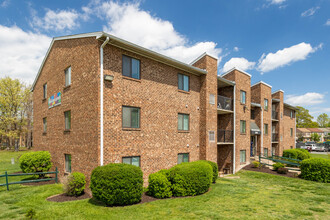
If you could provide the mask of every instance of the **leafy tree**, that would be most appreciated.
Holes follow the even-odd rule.
[[[314,117],[309,114],[309,110],[304,108],[300,106],[297,106],[298,110],[296,116],[296,126],[299,128],[314,127],[315,125],[312,120],[313,118]],[[318,125],[315,126],[318,127]]]
[[[316,128],[320,127],[318,123],[314,121],[310,122],[312,123],[306,125],[307,128]]]
[[[320,140],[320,135],[319,135],[316,133],[312,133],[311,136],[311,140],[317,142],[321,141]]]
[[[322,113],[324,114],[320,114],[317,118],[317,121],[320,127],[325,127],[330,123],[330,119],[328,115],[326,113]]]
[[[22,83],[18,80],[11,79],[10,77],[0,78],[0,141],[0,145],[6,145],[8,149],[14,146],[17,151],[24,136],[27,141],[26,135],[31,132],[32,126],[26,126],[32,123],[32,98],[30,88]]]

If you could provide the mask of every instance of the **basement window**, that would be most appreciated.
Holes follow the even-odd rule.
[[[240,163],[246,163],[246,150],[241,150],[240,153]]]
[[[71,155],[69,154],[65,154],[65,172],[67,173],[71,173]]]
[[[134,165],[138,167],[140,167],[140,156],[133,156],[131,157],[123,157],[122,159],[122,163],[127,164]]]
[[[178,156],[178,164],[185,162],[189,162],[189,153],[179,153]]]

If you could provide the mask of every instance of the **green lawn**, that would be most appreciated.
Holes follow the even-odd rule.
[[[216,184],[213,184],[211,191],[203,195],[195,197],[160,200],[143,204],[124,207],[105,207],[96,202],[92,199],[61,203],[46,202],[46,198],[52,195],[58,194],[62,192],[62,186],[57,184],[38,186],[28,186],[16,185],[11,187],[9,192],[5,191],[5,187],[0,187],[0,219],[16,218],[21,219],[28,209],[32,208],[36,210],[37,214],[37,219],[168,219],[172,218],[177,219],[329,219],[330,213],[330,184],[319,183],[261,173],[246,171],[240,171],[236,175],[241,177],[238,179],[218,179]],[[8,154],[0,151],[1,173],[5,167],[10,165],[10,161],[4,158],[18,153]]]
[[[329,153],[327,154],[315,154],[311,153],[311,157],[314,158],[321,158],[330,159],[330,154]]]

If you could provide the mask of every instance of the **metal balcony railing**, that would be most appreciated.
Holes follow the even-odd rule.
[[[218,109],[229,110],[231,110],[232,112],[233,108],[233,100],[230,98],[218,95],[217,106]]]
[[[219,142],[224,143],[233,143],[233,131],[231,130],[218,130],[217,136],[217,140],[218,144]]]
[[[277,120],[278,120],[278,112],[274,111],[272,111],[272,119]]]
[[[278,134],[276,133],[272,133],[272,142],[278,142]]]

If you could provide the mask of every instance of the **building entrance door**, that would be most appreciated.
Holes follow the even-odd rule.
[[[257,149],[256,150],[257,142],[256,144],[257,140],[257,136],[251,136],[251,141],[250,152],[250,156],[252,157],[256,155]]]

